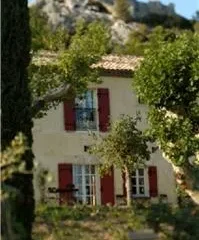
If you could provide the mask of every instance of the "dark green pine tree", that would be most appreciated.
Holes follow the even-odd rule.
[[[31,102],[31,94],[29,90],[29,82],[27,69],[30,59],[29,50],[30,52],[30,39],[31,39],[29,27],[29,23],[28,4],[26,0],[6,0],[2,2],[2,83],[2,150],[9,146],[12,139],[16,136],[18,132],[22,132],[26,136],[29,149],[24,155],[21,161],[25,161],[25,167],[27,171],[22,174],[15,174],[6,184],[17,190],[18,193],[16,198],[12,203],[12,220],[15,220],[14,230],[17,234],[11,239],[30,240],[31,238],[32,223],[34,219],[34,203],[33,184],[32,182],[33,176],[30,172],[33,166],[33,154],[31,149],[32,145],[32,132],[31,134],[32,123],[30,110]],[[4,235],[7,227],[2,224],[2,234]],[[4,217],[2,213],[2,218]]]

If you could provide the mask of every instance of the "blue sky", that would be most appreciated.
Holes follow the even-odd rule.
[[[167,4],[171,3],[171,2],[175,4],[175,8],[177,13],[190,19],[194,14],[197,11],[195,10],[199,10],[199,0],[161,0],[161,2],[167,5]],[[35,2],[35,0],[28,0],[28,2]],[[138,0],[141,1],[146,2],[149,0]]]
[[[195,10],[199,10],[199,0],[161,0],[161,2],[167,5],[170,3],[174,3],[176,12],[181,15],[185,17],[191,19],[194,14],[197,11]],[[146,2],[149,0],[140,0],[138,1]]]

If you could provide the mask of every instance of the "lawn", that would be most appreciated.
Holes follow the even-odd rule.
[[[129,240],[129,233],[141,229],[150,228],[158,232],[161,240],[199,240],[199,207],[190,206],[185,206],[180,208],[176,207],[172,207],[166,204],[154,204],[146,207],[135,205],[131,208],[123,207],[110,207],[112,206],[91,207],[82,205],[68,206],[59,206],[41,205],[37,207],[35,221],[33,229],[33,240]]]
[[[118,240],[124,240],[128,239],[129,232],[138,229],[142,226],[142,217],[136,216],[134,210],[124,207],[122,208],[106,206],[107,207],[91,207],[79,205],[72,207],[65,206],[61,207],[45,206],[39,206],[36,211],[36,217],[34,226],[33,231],[33,239],[36,240],[79,240],[79,239],[84,240]]]

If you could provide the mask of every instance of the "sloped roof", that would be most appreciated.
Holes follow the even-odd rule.
[[[133,71],[139,66],[141,61],[143,58],[144,57],[140,57],[128,55],[105,55],[107,56],[103,56],[101,60],[97,63],[92,65],[92,67],[107,70],[111,70],[128,71]]]
[[[103,56],[99,62],[90,66],[93,68],[97,68],[107,71],[105,70],[116,71],[134,71],[140,64],[143,59],[143,57],[139,57],[130,55],[114,55],[111,54]],[[36,65],[46,65],[50,63],[55,63],[56,65],[56,61],[58,58],[58,53],[50,51],[44,51],[44,50],[39,52],[34,55],[33,56],[32,62]]]

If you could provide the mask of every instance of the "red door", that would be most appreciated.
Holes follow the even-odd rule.
[[[101,178],[101,204],[104,205],[108,204],[109,203],[113,205],[114,205],[115,200],[114,197],[114,172],[112,167],[111,172],[111,173],[106,175],[102,177]]]

